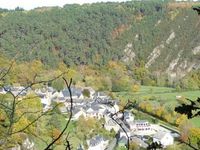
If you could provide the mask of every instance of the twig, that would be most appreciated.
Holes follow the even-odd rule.
[[[53,146],[54,143],[59,140],[64,133],[68,127],[72,117],[72,113],[73,103],[72,95],[71,88],[72,79],[71,78],[69,84],[65,78],[62,79],[65,81],[65,82],[67,86],[70,96],[70,104],[71,102],[70,109],[70,113],[69,118],[66,124],[66,125],[62,131],[57,138],[56,138],[43,150],[50,150],[50,147]]]
[[[4,74],[3,73],[3,71],[0,73],[3,74],[1,77],[0,76],[0,81],[3,80],[3,79],[10,71],[13,65],[13,62],[12,62],[7,70]]]
[[[130,143],[129,145],[130,142],[130,139],[128,133],[127,132],[121,123],[120,123],[113,117],[115,116],[119,113],[122,113],[124,118],[124,111],[127,109],[135,106],[136,102],[131,102],[129,99],[128,101],[124,107],[120,110],[117,112],[113,114],[112,113],[110,117],[118,126],[119,124],[119,126],[124,132],[125,133],[128,140],[127,141],[127,149],[129,150]],[[113,107],[113,104],[112,106],[109,102],[108,104]]]

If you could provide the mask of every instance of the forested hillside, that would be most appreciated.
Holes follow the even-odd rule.
[[[92,66],[99,71],[99,67],[107,67],[111,61],[121,63],[126,67],[127,71],[132,71],[127,74],[137,80],[140,80],[142,84],[156,84],[160,85],[169,84],[174,84],[175,79],[183,77],[192,71],[200,69],[200,18],[196,12],[191,9],[193,5],[200,5],[197,3],[183,3],[151,2],[146,1],[144,2],[108,3],[102,3],[78,5],[66,5],[62,8],[57,7],[45,8],[39,8],[29,11],[25,11],[21,9],[14,11],[10,11],[1,9],[0,14],[0,52],[9,58],[16,57],[19,62],[30,62],[36,60],[40,61],[48,68],[56,68],[61,63],[67,64],[65,66],[72,67],[81,65],[88,66]],[[152,80],[144,80],[144,77]]]

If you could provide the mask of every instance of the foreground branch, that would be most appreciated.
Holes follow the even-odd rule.
[[[72,113],[73,103],[72,95],[71,88],[72,79],[71,78],[69,84],[65,78],[62,79],[66,82],[65,83],[67,86],[70,96],[70,104],[71,102],[70,109],[70,113],[69,118],[66,124],[66,125],[62,131],[57,138],[56,138],[44,149],[46,150],[50,150],[50,147],[54,145],[54,143],[60,139],[65,132],[68,127],[72,117]],[[67,142],[68,143],[69,143],[68,139]],[[70,150],[70,146],[68,149]],[[68,145],[70,144],[68,144],[66,144]]]

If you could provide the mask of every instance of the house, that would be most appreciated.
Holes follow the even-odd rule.
[[[86,113],[84,109],[82,108],[75,108],[75,110],[74,108],[72,112],[73,114],[72,120],[78,120],[80,116],[84,116],[82,117],[86,118]]]
[[[73,107],[84,106],[85,104],[84,100],[80,99],[73,99]],[[64,104],[65,104],[66,107],[70,107],[71,105],[71,100],[66,100]]]
[[[170,132],[158,132],[154,135],[153,136],[153,142],[161,143],[163,146],[165,148],[170,145],[173,145],[174,143],[174,138],[171,134]]]
[[[109,97],[103,92],[97,92],[93,94],[93,99],[95,99],[95,101],[101,102],[102,100],[109,99]]]
[[[40,97],[42,105],[43,105],[43,110],[44,112],[52,108],[50,105],[51,105],[51,101],[50,97],[49,97],[44,93],[39,93],[38,96]]]
[[[50,105],[51,103],[51,99],[46,95],[42,94],[38,96],[41,98],[41,103],[45,105]]]
[[[84,97],[82,93],[82,90],[78,88],[72,87],[71,88],[71,92],[73,100],[78,99],[84,99]],[[63,89],[59,94],[59,97],[64,97],[66,99],[70,99],[70,93],[68,89],[67,88]]]
[[[63,106],[59,106],[59,109],[62,114],[67,114],[69,112],[67,108],[68,107]]]
[[[0,94],[6,94],[6,90],[5,92],[4,88],[0,88]]]
[[[15,96],[19,95],[17,96],[25,96],[27,93],[28,89],[24,88],[26,87],[21,86],[17,86],[15,87],[10,87],[7,89],[5,90],[7,91],[11,91]]]
[[[99,135],[96,136],[90,140],[87,141],[88,146],[88,150],[102,150],[106,149],[107,146],[109,142],[109,140],[107,140],[103,137]]]
[[[22,146],[22,149],[30,150],[34,150],[34,146],[35,146],[34,142],[32,141],[28,138],[26,138],[22,143],[21,148]]]
[[[99,119],[104,117],[105,115],[106,113],[107,115],[107,110],[104,106],[104,105],[99,104],[95,102],[91,102],[93,103],[88,104],[85,109],[86,109],[86,117],[91,117]]]
[[[103,117],[105,118],[105,122],[104,127],[106,130],[111,131],[112,129],[117,133],[119,131],[120,127],[114,120],[107,116]]]
[[[116,113],[119,111],[119,105],[118,107],[117,102],[110,102],[113,104],[108,105],[110,104],[104,104],[109,113],[115,114]]]
[[[134,117],[132,113],[129,111],[125,111],[124,114],[124,121],[128,122],[126,123],[133,122],[134,121]]]
[[[147,135],[151,135],[156,133],[155,130],[154,130],[149,122],[145,120],[136,120],[132,122],[128,122],[128,124],[127,124],[129,128],[132,132],[134,132],[135,135],[143,135],[141,136]]]

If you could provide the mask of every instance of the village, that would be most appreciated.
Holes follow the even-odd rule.
[[[150,138],[152,139],[152,143],[155,143],[159,145],[163,148],[174,144],[175,138],[177,138],[178,134],[158,124],[153,124],[146,120],[141,120],[135,119],[135,117],[131,110],[124,110],[122,113],[119,109],[119,100],[113,100],[107,95],[103,92],[97,92],[90,87],[78,88],[72,86],[71,91],[73,102],[72,117],[72,121],[77,121],[81,117],[87,118],[104,119],[106,124],[101,125],[108,131],[114,130],[116,134],[115,138],[110,141],[101,135],[97,135],[92,138],[87,140],[88,149],[93,150],[114,149],[116,146],[128,148],[127,147],[128,142],[133,141],[142,148],[147,149],[150,144],[146,141]],[[66,88],[59,92],[52,88],[47,86],[47,87],[40,89],[31,90],[30,88],[23,91],[24,87],[5,87],[4,89],[0,89],[0,94],[4,94],[10,90],[14,95],[19,95],[22,97],[28,94],[30,91],[33,92],[40,97],[43,108],[43,112],[47,111],[52,109],[52,103],[55,102],[59,103],[63,103],[62,107],[59,107],[61,113],[68,114],[70,110],[71,102],[70,91]],[[85,149],[81,144],[78,150]],[[87,96],[84,95],[84,91],[85,92]]]

